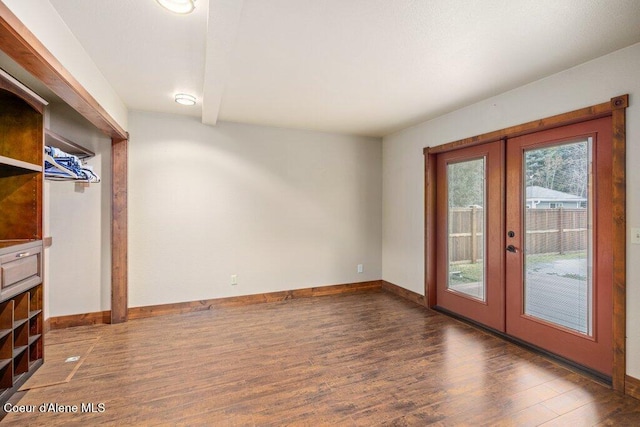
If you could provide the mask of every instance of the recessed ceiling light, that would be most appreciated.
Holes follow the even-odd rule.
[[[175,95],[175,102],[179,103],[179,104],[188,106],[192,106],[196,104],[196,99],[194,96],[187,94],[181,93]]]
[[[195,0],[157,0],[158,3],[165,8],[175,13],[182,14],[188,14],[192,12],[195,8]]]

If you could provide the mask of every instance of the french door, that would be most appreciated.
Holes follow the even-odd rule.
[[[460,314],[499,331],[505,331],[505,296],[503,288],[504,252],[503,244],[504,214],[504,143],[499,141],[440,154],[438,158],[437,165],[438,190],[436,203],[438,207],[437,224],[438,231],[436,260],[437,264],[437,300],[440,307]]]
[[[439,154],[437,158],[436,222],[437,256],[437,304],[441,307],[568,359],[607,376],[612,374],[612,186],[611,118],[607,117],[500,141]]]

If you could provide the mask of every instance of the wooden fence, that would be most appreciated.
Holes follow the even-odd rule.
[[[526,233],[526,254],[562,254],[568,252],[585,250],[587,242],[587,209],[569,209],[559,208],[557,209],[527,209],[525,215]],[[449,253],[451,262],[469,262],[474,263],[483,258],[484,246],[482,237],[484,232],[484,212],[482,208],[473,207],[471,208],[451,208],[449,220]]]

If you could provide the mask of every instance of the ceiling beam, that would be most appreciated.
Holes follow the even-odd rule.
[[[215,125],[218,119],[221,102],[228,76],[230,58],[235,43],[243,7],[244,0],[210,0],[207,27],[203,96],[202,109],[202,120],[203,124]]]

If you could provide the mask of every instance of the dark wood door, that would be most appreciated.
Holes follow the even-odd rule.
[[[440,307],[481,323],[499,331],[505,331],[505,313],[503,269],[504,255],[504,147],[502,141],[490,143],[440,154],[437,159],[437,232],[437,303]]]
[[[611,118],[603,118],[511,139],[507,142],[506,197],[506,245],[512,250],[506,250],[506,330],[508,334],[585,366],[607,376],[611,376],[613,355],[612,346],[612,192]]]

